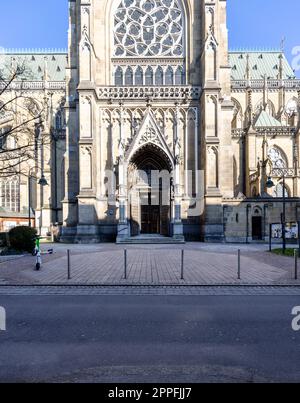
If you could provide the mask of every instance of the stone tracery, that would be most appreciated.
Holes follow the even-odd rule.
[[[287,166],[286,158],[278,147],[271,147],[268,152],[268,156],[272,164],[272,167],[275,168],[286,168]]]
[[[180,0],[118,0],[118,7],[113,14],[113,43],[112,60],[114,75],[114,85],[119,86],[169,86],[186,84],[185,53],[185,16]],[[146,65],[143,59],[148,59]]]
[[[153,56],[184,57],[183,34],[183,14],[178,0],[121,0],[121,1],[114,15],[114,56],[119,57],[149,57]]]

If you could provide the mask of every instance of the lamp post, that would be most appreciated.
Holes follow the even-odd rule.
[[[54,172],[53,176],[54,182],[54,203],[55,219],[55,223],[59,222],[58,221],[58,205],[57,207],[58,202],[58,198],[57,179],[57,143],[59,139],[59,134],[54,130],[52,130],[51,133],[51,138],[54,143],[54,154],[53,158],[54,162]]]
[[[31,224],[31,180],[32,176],[31,173],[31,169],[29,170],[28,179],[28,221],[29,227],[33,226]],[[41,177],[38,182],[38,183],[40,186],[44,186],[48,185],[48,183],[43,173]]]
[[[35,168],[33,166],[30,170],[29,168],[28,179],[28,224],[30,228],[31,226],[31,178],[32,178],[31,174],[31,170]]]
[[[281,216],[282,234],[282,240],[283,244],[282,249],[284,255],[286,251],[286,233],[285,229],[286,215],[286,196],[285,189],[286,191],[285,184],[285,176],[284,171],[281,178],[282,179],[283,189],[283,208]],[[275,185],[272,180],[271,177],[268,177],[268,179],[266,183],[266,187],[269,188],[269,189],[274,187]]]

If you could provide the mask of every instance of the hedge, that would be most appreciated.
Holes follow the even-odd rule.
[[[9,232],[9,239],[10,247],[18,251],[27,252],[32,252],[35,246],[35,241],[37,234],[36,230],[35,229],[28,226],[17,226],[19,227],[12,228]]]

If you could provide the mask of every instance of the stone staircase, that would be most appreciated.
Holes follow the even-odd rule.
[[[183,244],[186,242],[185,241],[181,239],[177,239],[172,237],[168,237],[156,234],[143,234],[141,235],[135,236],[122,239],[117,241],[117,244]]]

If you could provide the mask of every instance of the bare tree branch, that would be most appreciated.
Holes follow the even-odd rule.
[[[44,124],[46,112],[45,105],[41,105],[37,100],[30,96],[24,90],[13,90],[13,83],[21,81],[24,77],[27,68],[23,62],[16,65],[0,70],[0,177],[7,177],[22,173],[24,175],[24,162],[28,167],[37,163],[38,155],[38,149],[45,146],[50,143],[50,136],[41,135],[41,130]]]

